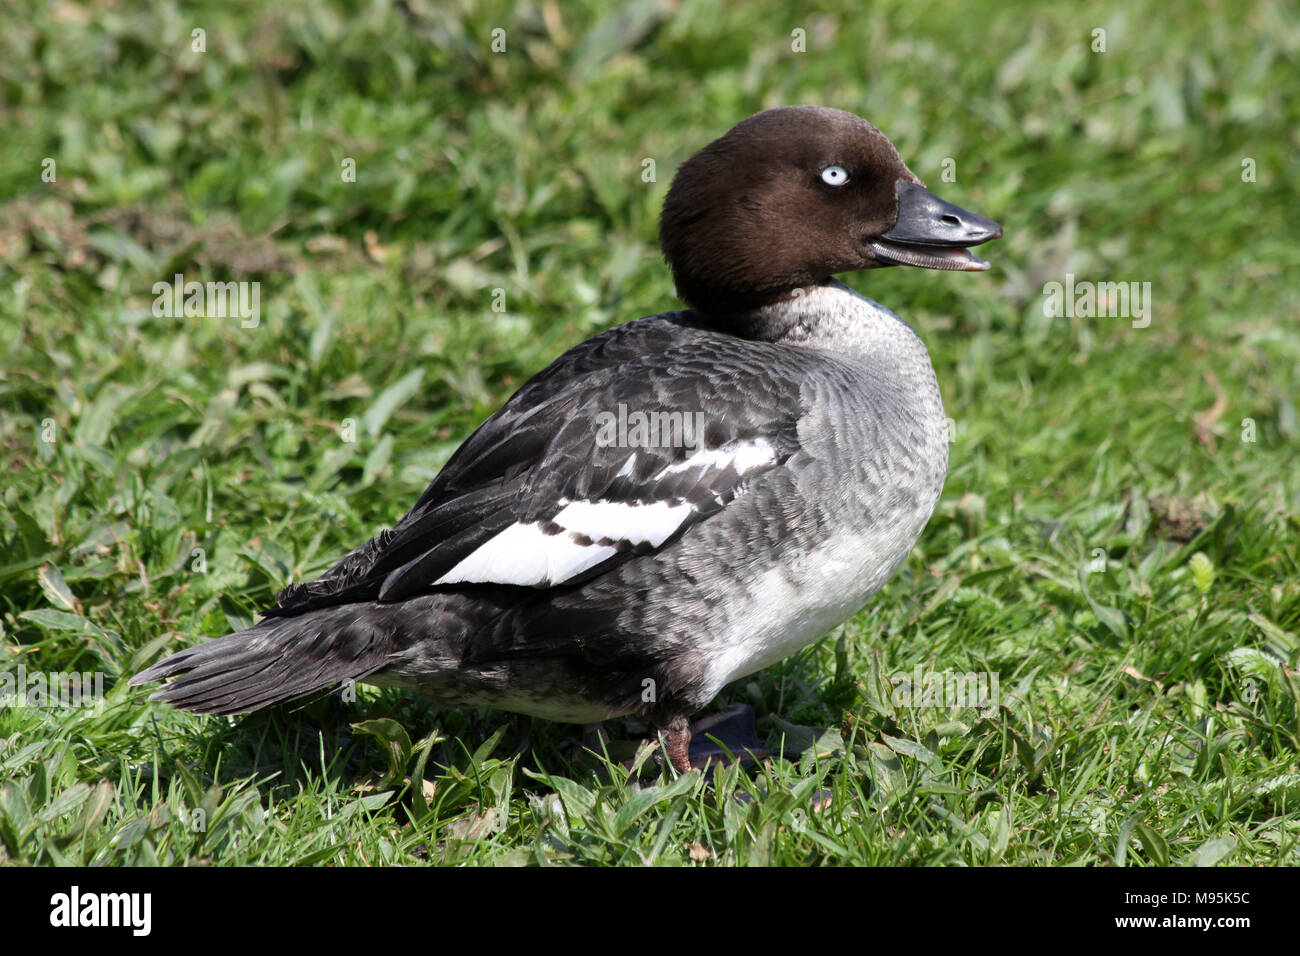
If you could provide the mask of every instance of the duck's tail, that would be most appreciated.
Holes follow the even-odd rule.
[[[367,613],[371,605],[355,604],[325,608],[290,617],[272,617],[249,629],[184,650],[133,676],[129,684],[134,685],[176,678],[152,694],[149,700],[164,701],[195,713],[221,715],[250,712],[334,688],[348,680],[361,680],[386,666],[396,646],[392,628],[384,626],[385,616]]]

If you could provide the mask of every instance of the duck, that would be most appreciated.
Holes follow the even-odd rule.
[[[990,267],[969,248],[1002,236],[1001,225],[946,202],[927,189],[877,127],[849,111],[806,105],[766,109],[743,120],[678,166],[658,222],[660,244],[683,308],[619,324],[568,350],[525,383],[460,445],[403,518],[342,558],[319,579],[288,586],[252,628],[186,648],[134,675],[132,685],[162,682],[149,698],[200,714],[233,716],[362,683],[422,691],[439,706],[488,708],[587,725],[629,715],[653,725],[661,751],[679,774],[698,766],[692,722],[728,684],[788,657],[851,618],[887,582],[912,550],[937,505],[947,472],[949,431],[936,376],[923,340],[905,320],[836,279],[842,273],[891,267],[974,272]]]

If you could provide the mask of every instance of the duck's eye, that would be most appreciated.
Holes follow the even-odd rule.
[[[822,170],[821,175],[822,180],[829,185],[834,186],[841,186],[847,183],[849,179],[849,175],[843,167],[836,165],[832,165]]]

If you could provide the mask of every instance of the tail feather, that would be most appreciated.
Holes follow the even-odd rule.
[[[249,629],[190,648],[155,664],[130,679],[132,685],[172,679],[151,695],[150,700],[164,701],[196,713],[222,715],[251,712],[333,688],[347,680],[360,680],[380,670],[389,662],[395,646],[391,628],[383,627],[374,615],[364,613],[367,605],[344,605],[304,613],[298,616],[270,618]]]

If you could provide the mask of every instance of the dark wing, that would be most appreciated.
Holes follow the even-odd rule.
[[[783,350],[690,326],[674,315],[631,322],[577,346],[527,383],[460,446],[417,503],[396,526],[345,557],[320,580],[286,589],[272,615],[295,614],[318,607],[368,600],[394,601],[441,587],[486,584],[542,588],[581,583],[630,558],[662,548],[733,500],[755,476],[780,466],[797,450],[802,363]]]

